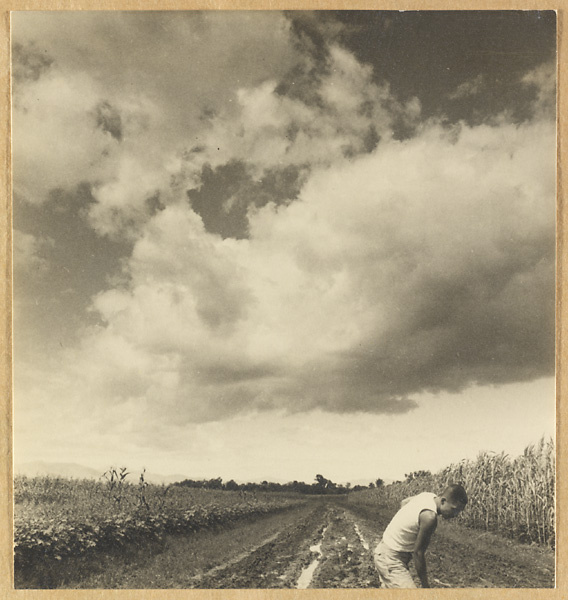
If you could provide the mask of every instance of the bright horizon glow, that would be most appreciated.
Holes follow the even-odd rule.
[[[145,468],[150,472],[162,475],[178,475],[195,479],[210,479],[221,476],[225,482],[231,479],[241,482],[266,480],[284,483],[295,480],[310,483],[318,472],[337,483],[403,479],[406,473],[418,470],[438,471],[462,460],[474,460],[481,451],[504,453],[512,457],[522,454],[526,446],[538,442],[541,437],[554,438],[554,408],[544,411],[534,402],[534,397],[554,395],[555,381],[549,378],[526,384],[513,384],[499,388],[473,388],[460,395],[445,394],[419,398],[419,408],[402,416],[372,415],[331,415],[320,412],[285,416],[264,414],[237,417],[229,421],[175,429],[170,442],[172,448],[156,455],[152,449],[119,447],[118,451],[104,447],[104,439],[81,432],[83,453],[69,455],[57,448],[43,452],[30,438],[41,439],[41,434],[30,431],[21,448],[16,447],[17,465],[41,459],[49,463],[76,463],[102,471],[111,466],[125,466],[135,474]],[[75,434],[68,442],[65,431],[59,429],[60,445],[74,444]],[[198,450],[208,445],[205,458]],[[489,421],[484,417],[491,412],[494,418]]]

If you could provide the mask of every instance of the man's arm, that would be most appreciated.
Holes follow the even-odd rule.
[[[423,588],[429,588],[425,555],[427,549],[432,535],[436,529],[437,525],[437,514],[430,510],[423,510],[419,516],[419,530],[413,553],[413,558],[415,567]]]

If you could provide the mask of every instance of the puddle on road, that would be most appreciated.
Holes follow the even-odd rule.
[[[368,543],[364,538],[359,528],[357,523],[356,522],[354,526],[357,534],[364,548],[368,551],[370,548]]]
[[[313,575],[316,569],[319,564],[321,556],[322,556],[321,547],[326,531],[328,527],[325,527],[321,535],[321,541],[317,544],[310,547],[311,552],[317,553],[317,557],[311,562],[309,566],[304,569],[300,575],[297,584],[297,589],[307,589],[311,583]]]

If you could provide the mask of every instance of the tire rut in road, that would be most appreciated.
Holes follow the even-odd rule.
[[[200,587],[203,582],[213,579],[219,574],[232,568],[245,560],[250,556],[265,549],[279,538],[282,532],[278,532],[251,549],[238,555],[225,563],[212,568],[208,572],[191,577],[188,581],[188,588]]]
[[[189,582],[188,587],[203,589],[282,588],[294,588],[301,572],[312,560],[313,554],[310,550],[310,546],[319,539],[328,519],[325,507],[317,507],[313,512],[299,521],[289,526],[245,555],[226,565],[219,567],[197,579]]]
[[[362,536],[360,526],[349,512],[342,510],[337,510],[330,520],[330,524],[322,544],[322,555],[319,567],[316,571],[310,588],[346,588],[350,589],[363,588],[380,588],[380,582],[373,563],[370,543]]]
[[[209,573],[208,580],[214,580],[230,566],[236,570],[239,561],[265,544],[269,543],[280,533],[296,526],[317,510],[321,510],[321,505],[317,505],[304,503],[276,513],[252,520],[238,522],[231,526],[206,529],[187,535],[170,535],[165,538],[161,551],[157,553],[141,548],[138,556],[134,557],[128,555],[109,557],[102,556],[96,567],[79,579],[63,586],[69,588],[142,589],[182,589],[198,587],[197,576]],[[288,553],[294,552],[292,547]]]

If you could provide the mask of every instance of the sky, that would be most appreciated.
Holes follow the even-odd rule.
[[[318,11],[122,12],[12,12],[14,300],[14,450],[16,466],[30,461],[73,462],[105,471],[110,465],[197,478],[312,482],[317,473],[338,482],[402,479],[408,471],[435,470],[486,451],[520,454],[526,446],[555,432],[555,14],[551,11],[470,12]]]

